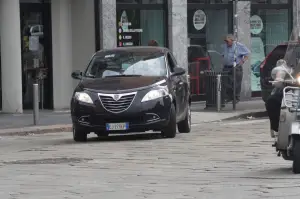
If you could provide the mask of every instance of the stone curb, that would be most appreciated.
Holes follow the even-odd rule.
[[[253,118],[253,119],[257,118],[261,118],[268,117],[268,115],[266,111],[257,111],[255,112],[251,112],[245,113],[235,116],[224,119],[222,120],[225,121],[232,120],[245,119],[249,119]]]
[[[71,132],[72,130],[72,125],[70,124],[65,124],[63,125],[58,125],[40,126],[35,126],[19,128],[7,129],[1,129],[0,132],[0,136],[23,136],[35,134],[58,133],[56,132]]]

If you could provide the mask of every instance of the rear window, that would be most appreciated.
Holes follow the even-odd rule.
[[[285,55],[287,49],[287,45],[280,45],[276,47],[271,53],[268,57],[265,64],[264,69],[268,71],[273,69],[276,65],[276,64],[279,59],[283,59]]]
[[[287,45],[280,45],[276,47],[275,48],[269,55],[266,59],[265,65],[263,67],[261,71],[261,87],[270,86],[272,85],[268,82],[273,79],[271,77],[271,73],[272,69],[276,66],[276,64],[279,59],[283,59],[285,55],[287,49]]]

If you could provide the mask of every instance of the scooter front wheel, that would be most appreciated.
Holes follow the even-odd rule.
[[[293,173],[298,174],[300,174],[300,140],[296,139],[298,140],[294,140],[293,151]]]

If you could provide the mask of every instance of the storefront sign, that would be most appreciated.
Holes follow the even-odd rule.
[[[263,29],[263,23],[261,18],[257,15],[253,15],[250,19],[250,29],[252,34],[256,35],[261,33]]]
[[[125,46],[133,46],[134,44],[132,40],[133,40],[133,36],[132,33],[140,33],[144,31],[141,29],[130,29],[131,23],[129,22],[124,22],[120,21],[119,24],[118,36],[119,44],[118,46],[120,47]],[[125,26],[125,30],[124,28]]]
[[[205,15],[204,11],[200,10],[196,10],[198,11],[195,11],[193,18],[193,23],[194,27],[196,30],[200,30],[203,29],[206,24],[206,13]]]

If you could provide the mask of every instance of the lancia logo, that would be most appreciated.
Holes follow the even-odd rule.
[[[116,94],[114,96],[113,94],[113,98],[116,102],[117,101],[120,99],[120,95]]]

